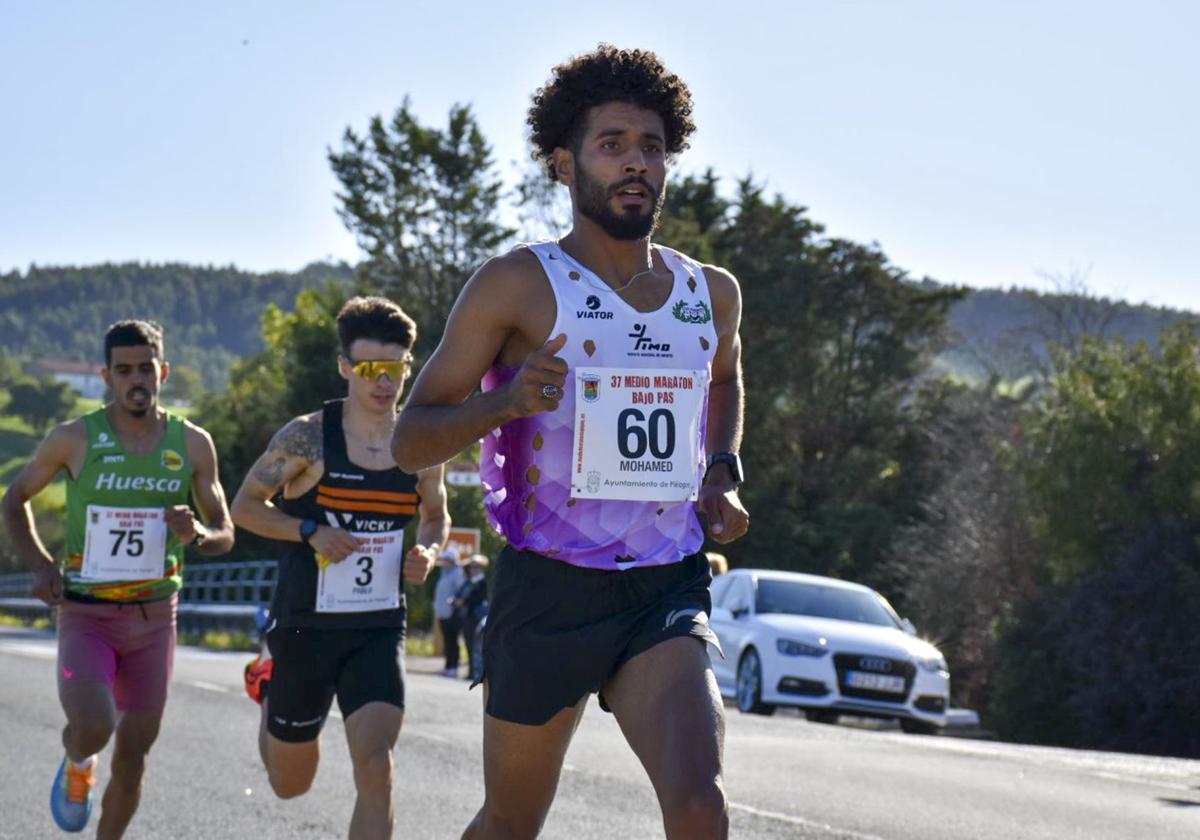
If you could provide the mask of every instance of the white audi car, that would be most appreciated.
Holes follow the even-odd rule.
[[[772,570],[737,569],[713,579],[711,627],[721,642],[724,658],[710,646],[711,661],[722,695],[734,699],[741,712],[771,714],[780,704],[804,709],[809,719],[833,724],[840,714],[897,719],[905,732],[934,734],[946,725],[950,677],[944,657],[933,645],[917,638],[910,622],[901,619],[882,595],[865,586],[821,576]]]

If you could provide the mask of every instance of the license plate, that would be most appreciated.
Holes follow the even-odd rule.
[[[902,676],[888,675],[857,671],[847,671],[845,678],[845,686],[853,688],[881,691],[892,693],[904,694],[905,689],[905,682]]]

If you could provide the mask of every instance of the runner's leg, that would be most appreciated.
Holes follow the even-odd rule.
[[[126,629],[118,655],[113,695],[120,717],[116,730],[115,745],[111,761],[111,775],[102,800],[102,810],[97,832],[98,838],[120,838],[137,810],[142,789],[146,757],[158,735],[167,700],[173,664],[176,636],[174,598],[133,607],[117,608]]]
[[[703,840],[728,837],[728,816],[722,774],[724,727],[723,706],[704,646],[692,637],[678,637],[660,643],[627,661],[604,687],[603,694],[627,740],[648,773],[662,808],[666,836],[671,840]]]
[[[115,744],[111,764],[111,777],[103,795],[101,814],[96,835],[99,840],[115,840],[122,837],[139,804],[146,757],[159,732],[162,710],[134,711],[123,713],[116,730]]]
[[[508,722],[485,714],[483,743],[484,759],[485,803],[462,836],[464,840],[521,840],[537,836],[553,801],[567,749],[589,698],[586,694],[576,705],[562,710],[542,726],[533,726]]]
[[[287,799],[302,795],[310,789],[317,771],[320,755],[319,737],[334,697],[336,676],[341,659],[340,634],[331,631],[275,627],[266,636],[273,663],[272,675],[262,706],[259,741],[260,752],[272,789],[280,798]]]
[[[100,752],[107,744],[116,728],[117,713],[112,691],[108,684],[65,680],[60,676],[60,701],[67,719],[62,734],[62,741],[68,756],[72,761],[78,763]]]
[[[117,726],[117,710],[113,689],[117,668],[117,654],[108,623],[99,618],[105,614],[96,609],[68,603],[60,608],[58,621],[57,680],[60,702],[67,720],[61,736],[68,758],[77,763],[95,755],[105,747]]]
[[[308,742],[286,742],[268,733],[266,722],[269,704],[263,702],[259,742],[261,755],[273,792],[282,799],[294,798],[307,792],[311,787],[318,768],[320,753],[319,736]]]
[[[394,809],[392,795],[394,776],[394,762],[393,751],[402,725],[403,711],[391,703],[371,702],[352,713],[345,721],[346,735],[353,766],[357,796],[349,833],[350,840],[371,840],[391,837],[394,825]]]

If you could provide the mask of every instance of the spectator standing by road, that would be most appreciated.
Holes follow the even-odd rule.
[[[439,575],[435,588],[434,599],[434,611],[442,635],[444,647],[444,664],[443,675],[457,678],[459,662],[459,641],[462,624],[455,607],[455,601],[458,591],[467,580],[462,568],[459,564],[459,556],[455,551],[447,550],[442,552],[438,559]]]
[[[462,632],[468,653],[468,678],[474,683],[482,679],[482,671],[481,622],[486,618],[488,611],[488,596],[486,576],[486,569],[489,563],[488,558],[480,553],[470,557],[466,564],[466,578],[459,590],[455,600],[456,612],[461,622]]]

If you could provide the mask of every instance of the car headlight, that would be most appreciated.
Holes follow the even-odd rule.
[[[821,657],[828,653],[828,649],[820,646],[810,644],[792,639],[781,638],[777,640],[777,650],[782,654],[786,656],[798,656]]]
[[[917,658],[918,663],[924,670],[932,672],[944,671],[948,672],[948,667],[944,656],[940,654],[930,656]]]

